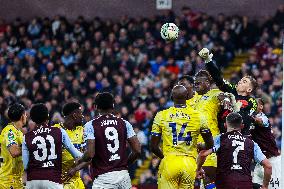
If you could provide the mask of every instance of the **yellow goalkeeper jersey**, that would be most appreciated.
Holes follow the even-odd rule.
[[[185,106],[181,106],[179,107],[171,107],[165,110],[158,112],[154,119],[151,135],[158,136],[162,135],[163,144],[162,148],[163,150],[163,154],[166,156],[171,154],[176,155],[184,155],[191,156],[195,158],[197,155],[197,151],[196,147],[197,143],[197,139],[201,131],[202,132],[208,132],[208,127],[205,118],[197,111],[192,108]]]

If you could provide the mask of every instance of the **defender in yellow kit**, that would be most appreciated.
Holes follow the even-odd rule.
[[[154,120],[151,133],[152,136],[151,141],[151,148],[154,154],[162,159],[159,169],[158,184],[158,189],[193,188],[196,174],[195,171],[199,171],[196,164],[197,150],[197,140],[199,135],[201,134],[208,148],[212,147],[213,143],[212,135],[207,125],[206,120],[200,113],[192,108],[186,106],[186,101],[188,98],[188,93],[186,88],[182,85],[176,85],[172,91],[172,98],[174,102],[174,106],[162,111],[158,112]],[[159,144],[162,138],[163,141],[162,150],[160,149]]]
[[[84,143],[84,138],[83,134],[84,130],[83,125],[82,127],[83,116],[81,108],[81,104],[75,102],[71,102],[66,104],[65,104],[62,111],[63,114],[65,119],[64,123],[62,123],[54,125],[54,127],[57,127],[62,128],[65,130],[74,146],[80,151],[83,151]],[[80,177],[80,173],[78,171],[72,178],[67,181],[64,181],[64,189],[85,189],[84,183],[83,182]],[[65,148],[62,153],[62,173],[64,174],[66,173],[75,166],[74,158],[72,156]]]
[[[22,160],[22,152],[21,147],[23,139],[23,135],[22,130],[23,126],[26,124],[27,118],[26,112],[24,106],[20,104],[15,104],[10,106],[8,110],[8,116],[11,122],[2,130],[0,137],[0,146],[1,144],[0,153],[0,188],[6,189],[14,188],[14,189],[18,188],[22,189],[23,187],[22,177],[24,170]]]

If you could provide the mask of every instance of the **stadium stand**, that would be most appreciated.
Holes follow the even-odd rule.
[[[112,91],[115,95],[117,114],[131,122],[134,126],[144,150],[143,158],[130,168],[134,184],[150,185],[156,183],[158,159],[150,155],[148,148],[149,132],[153,117],[157,111],[170,106],[172,103],[169,97],[170,90],[180,75],[185,74],[193,75],[205,66],[197,52],[205,46],[214,52],[214,58],[219,66],[224,70],[225,77],[233,82],[247,74],[252,74],[261,86],[258,90],[256,96],[261,96],[267,102],[264,109],[270,120],[279,148],[281,141],[281,95],[283,63],[281,52],[281,38],[283,38],[284,16],[284,6],[280,6],[274,17],[264,20],[251,20],[244,16],[226,16],[220,13],[216,18],[204,13],[194,12],[185,6],[182,10],[182,16],[178,17],[174,12],[152,18],[135,19],[124,17],[118,21],[104,20],[97,17],[89,21],[79,16],[74,22],[70,22],[68,18],[57,16],[53,18],[35,18],[27,22],[17,19],[9,23],[0,18],[0,83],[1,87],[0,96],[0,113],[1,130],[7,123],[7,106],[16,101],[23,103],[29,109],[32,103],[45,102],[51,113],[51,123],[57,123],[63,120],[60,111],[63,104],[70,101],[78,101],[83,104],[86,121],[96,114],[93,104],[94,98],[97,93],[103,91]],[[180,37],[174,43],[167,43],[161,39],[159,30],[164,22],[175,22],[180,28]],[[29,127],[33,127],[33,123],[29,121]]]

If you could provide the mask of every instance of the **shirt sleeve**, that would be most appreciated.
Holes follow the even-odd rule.
[[[269,127],[270,123],[269,125],[269,120],[267,116],[263,113],[259,114],[258,113],[256,117],[259,118],[261,118],[263,124],[261,125],[264,127]]]
[[[78,158],[82,156],[83,155],[80,151],[75,148],[70,139],[65,130],[61,128],[62,136],[62,141],[63,145],[68,151],[72,156],[74,158]]]
[[[209,125],[208,127],[207,117],[203,115],[201,115],[200,118],[200,131],[201,133],[205,133],[210,132]]]
[[[28,167],[29,159],[29,153],[25,140],[25,136],[23,137],[22,150],[22,156],[24,169],[25,171]]]
[[[95,139],[94,130],[92,123],[92,121],[87,122],[84,126],[84,140],[86,141],[91,139]]]
[[[154,119],[151,132],[151,135],[156,136],[161,136],[162,130],[162,125],[161,112],[158,112]]]
[[[255,98],[251,97],[248,99],[250,110],[250,114],[252,114],[257,111],[257,102]]]
[[[127,121],[125,121],[126,125],[127,133],[127,139],[128,139],[136,135],[135,131],[134,130],[132,125]]]
[[[5,144],[6,142],[6,147],[8,148],[13,145],[15,144],[16,145],[20,145],[18,144],[17,135],[13,129],[9,129],[8,133],[7,131],[6,134],[4,136]]]
[[[217,135],[214,139],[214,145],[212,151],[215,153],[219,150],[220,146],[220,136],[222,135]]]
[[[266,157],[261,150],[257,143],[254,142],[254,158],[257,163],[261,163],[265,158],[266,160]]]

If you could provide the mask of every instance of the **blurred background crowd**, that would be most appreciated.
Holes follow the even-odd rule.
[[[93,106],[94,98],[99,91],[111,91],[115,96],[117,114],[126,119],[132,123],[143,146],[144,152],[143,158],[130,168],[132,179],[136,171],[150,155],[148,148],[149,133],[154,115],[160,110],[172,105],[170,98],[170,90],[180,76],[184,74],[194,75],[198,71],[205,68],[204,63],[197,54],[200,49],[205,47],[213,51],[214,59],[221,69],[226,69],[238,54],[247,53],[249,58],[242,65],[241,71],[233,74],[230,79],[234,83],[244,75],[249,74],[254,76],[260,85],[255,96],[264,98],[266,103],[264,110],[269,117],[279,148],[281,139],[281,135],[282,67],[282,45],[284,22],[284,8],[282,4],[273,17],[262,20],[251,20],[245,16],[227,16],[223,14],[213,17],[205,13],[193,11],[188,7],[183,7],[181,16],[176,16],[174,12],[168,10],[162,15],[149,18],[131,18],[124,16],[117,20],[104,20],[97,17],[92,20],[86,20],[82,16],[72,21],[65,17],[59,16],[52,18],[35,18],[27,22],[19,18],[9,23],[0,18],[0,131],[7,123],[7,106],[16,101],[21,102],[28,110],[33,103],[43,102],[48,106],[52,125],[62,121],[61,108],[63,104],[69,101],[79,101],[84,107],[84,113],[86,121],[90,120],[96,113]],[[160,28],[164,22],[174,22],[180,29],[180,35],[177,41],[171,42],[166,42],[160,38]],[[148,169],[140,177],[140,184],[150,184],[156,182],[158,159],[153,158]],[[28,127],[33,127],[33,123],[29,122]]]

